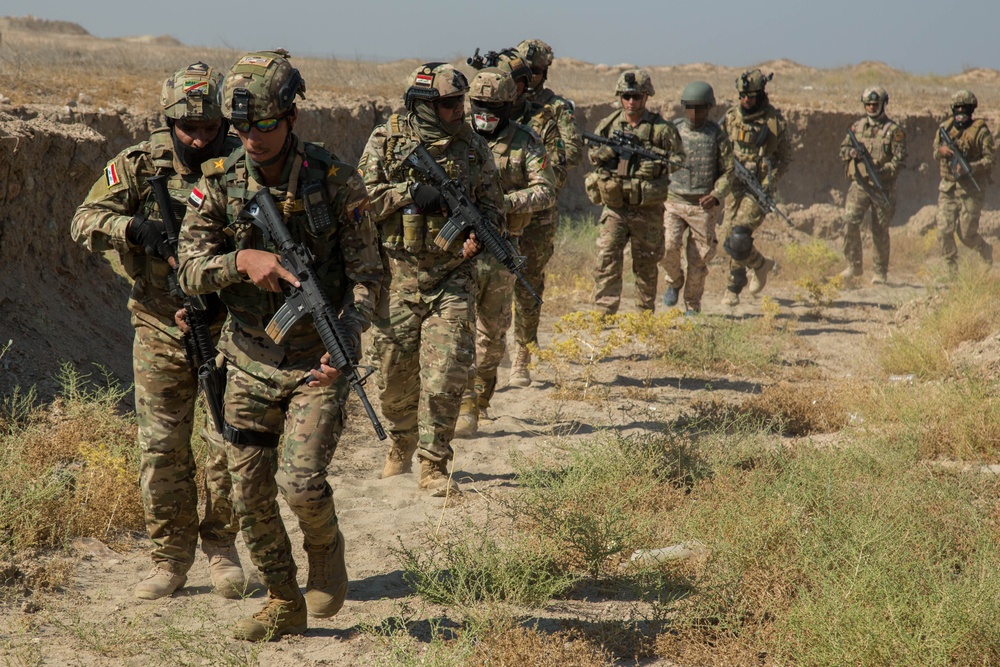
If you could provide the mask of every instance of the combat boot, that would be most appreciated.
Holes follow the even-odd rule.
[[[760,267],[754,269],[748,285],[748,291],[753,295],[759,294],[765,287],[768,275],[775,267],[775,261],[766,257]]]
[[[853,265],[850,265],[837,275],[846,280],[856,277],[862,276],[863,271],[861,267]]]
[[[215,592],[226,599],[239,599],[246,593],[247,584],[235,544],[225,544],[213,542],[207,542],[202,540],[202,550],[209,561],[209,569],[211,581]]]
[[[887,283],[887,273],[883,272],[876,272],[874,276],[872,277],[871,282],[872,285],[883,285]]]
[[[509,384],[513,386],[522,387],[528,387],[531,383],[530,373],[528,369],[531,359],[531,355],[526,347],[518,345],[514,361],[512,367],[509,379]]]
[[[725,292],[724,297],[722,301],[722,305],[729,307],[734,307],[740,305],[740,299],[739,294],[731,290],[727,289]]]
[[[394,441],[385,458],[385,462],[380,477],[382,479],[410,472],[412,471],[412,457],[415,452],[417,447],[415,441],[411,446],[401,445]]]
[[[465,397],[462,402],[459,415],[456,424],[454,437],[459,438],[470,438],[475,436],[478,430],[479,409],[478,400],[474,397]]]
[[[338,528],[336,545],[319,548],[307,546],[308,572],[306,590],[304,597],[309,615],[318,618],[328,618],[337,614],[343,606],[348,591],[348,577],[345,561],[345,542],[343,534]]]
[[[183,587],[187,579],[186,575],[173,573],[161,564],[156,564],[147,575],[135,588],[135,596],[141,599],[153,600],[172,595],[176,591]]]
[[[447,459],[435,462],[420,456],[420,473],[419,484],[420,488],[429,491],[432,497],[442,497],[460,493],[459,485],[450,477],[447,467]]]
[[[307,629],[307,613],[305,601],[294,579],[290,582],[276,587],[269,587],[267,599],[262,609],[249,618],[243,619],[234,627],[233,638],[251,641],[274,640],[285,634],[303,634]]]

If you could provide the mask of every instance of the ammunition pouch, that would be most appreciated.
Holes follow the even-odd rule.
[[[605,174],[598,174],[597,187],[600,197],[601,202],[606,206],[610,208],[620,208],[628,203],[623,188],[623,184],[621,180]]]
[[[598,172],[594,171],[587,174],[584,181],[585,191],[592,204],[598,205],[602,205],[603,201],[599,185],[600,175]]]
[[[434,240],[449,219],[438,215],[426,215],[420,212],[419,208],[411,205],[404,208],[385,219],[381,224],[382,238],[383,245],[389,250],[402,250],[415,254],[421,252],[424,248],[437,249]]]

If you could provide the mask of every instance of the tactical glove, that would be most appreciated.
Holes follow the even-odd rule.
[[[595,151],[592,154],[594,158],[597,162],[605,162],[610,161],[616,158],[616,154],[612,147],[603,145],[593,150]]]
[[[645,180],[651,180],[656,177],[658,163],[648,160],[642,160],[638,168],[636,169],[635,176]]]
[[[126,234],[128,241],[134,245],[142,246],[147,254],[168,261],[173,255],[167,242],[165,224],[160,220],[150,219],[141,214],[136,214],[129,224]]]
[[[410,186],[410,193],[415,205],[425,212],[437,212],[443,210],[446,204],[439,190],[433,186],[421,183],[415,183]]]

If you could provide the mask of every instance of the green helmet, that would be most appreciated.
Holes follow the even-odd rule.
[[[233,121],[254,121],[281,117],[287,114],[294,105],[296,95],[304,99],[305,84],[298,69],[292,67],[288,60],[289,53],[281,48],[271,51],[259,51],[246,54],[233,65],[223,81],[221,95],[222,114]]]
[[[498,68],[510,74],[515,84],[519,81],[523,81],[526,88],[530,85],[533,75],[529,65],[516,50],[509,49],[500,54],[497,65]]]
[[[406,90],[404,94],[404,104],[408,111],[414,111],[416,102],[420,101],[429,102],[444,98],[463,95],[469,90],[469,82],[463,73],[450,64],[438,62],[431,62],[420,66],[408,77]]]
[[[529,39],[521,41],[517,46],[516,50],[521,56],[530,68],[543,69],[547,69],[552,63],[554,56],[552,48],[542,40],[534,39]]]
[[[625,93],[640,93],[652,96],[656,93],[649,74],[646,70],[640,69],[630,69],[622,72],[618,79],[615,91],[617,96]]]
[[[952,98],[951,103],[952,110],[956,108],[956,107],[969,106],[974,110],[978,105],[978,101],[975,95],[971,91],[963,89],[958,91]]]
[[[702,81],[695,81],[686,85],[681,96],[681,104],[687,106],[714,106],[716,102],[712,86],[706,82]]]
[[[513,79],[510,74],[498,68],[484,68],[478,72],[471,82],[468,96],[472,100],[487,102],[512,102],[516,99],[517,89]]]
[[[739,93],[759,93],[764,91],[767,84],[773,77],[773,73],[765,76],[760,69],[754,69],[743,72],[736,80],[736,88]]]
[[[163,82],[161,94],[161,104],[164,115],[168,118],[176,120],[214,120],[222,117],[222,111],[218,101],[219,89],[223,76],[211,67],[199,61],[177,71]]]

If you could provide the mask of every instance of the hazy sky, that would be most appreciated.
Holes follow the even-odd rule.
[[[65,0],[2,0],[0,14],[76,21],[97,37],[170,34],[186,44],[251,50],[283,46],[295,55],[388,60],[410,57],[430,60],[470,54],[477,45],[486,50],[512,46],[525,37],[539,37],[551,43],[557,55],[606,64],[664,65],[699,62],[730,66],[741,66],[784,57],[813,67],[835,67],[874,59],[916,73],[954,74],[972,66],[1000,69],[1000,55],[996,35],[1000,21],[1000,2],[981,0],[951,3],[925,0],[882,2],[878,0],[762,0],[758,2],[730,0],[671,2],[650,0],[612,1],[583,0],[569,1],[517,0],[478,2],[450,0],[351,0],[270,0],[161,2],[94,0],[70,3]]]

